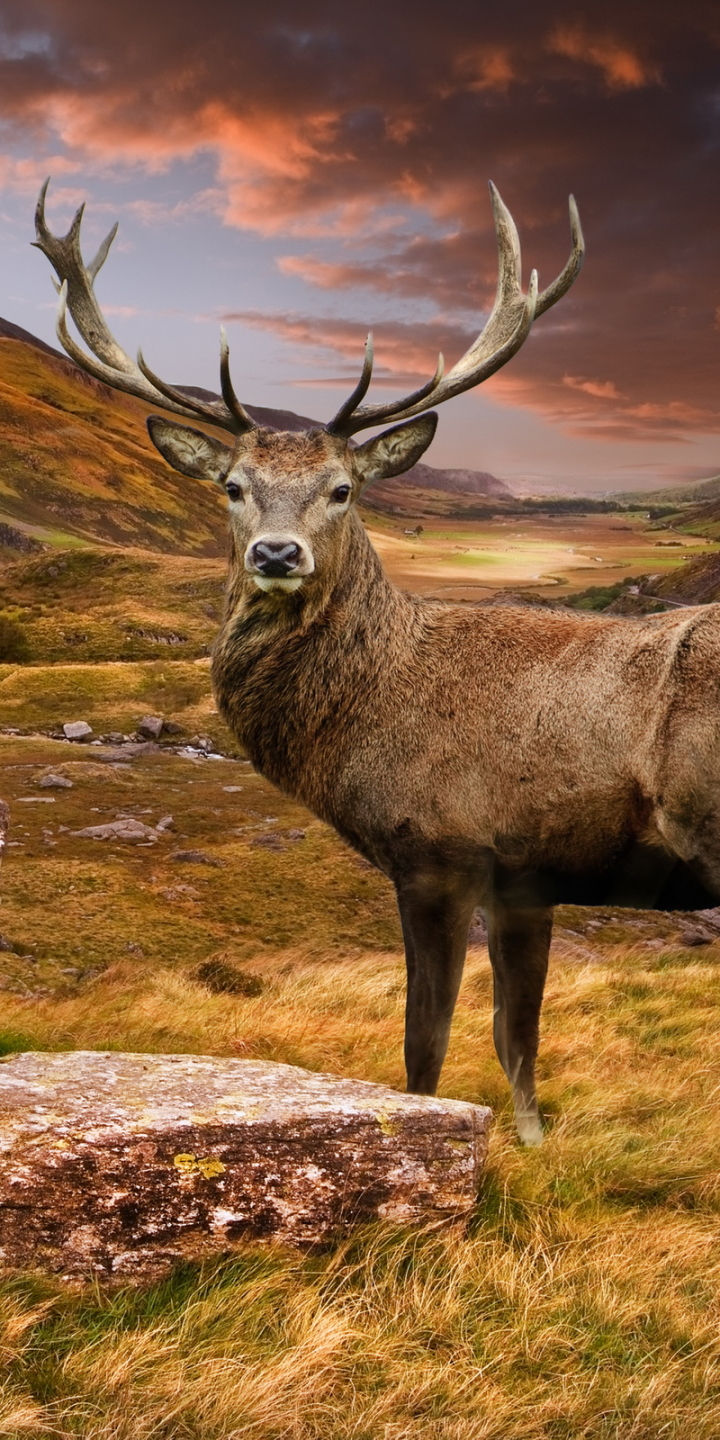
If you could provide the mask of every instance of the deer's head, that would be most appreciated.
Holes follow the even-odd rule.
[[[238,436],[233,447],[195,429],[153,415],[148,422],[150,434],[159,451],[173,467],[185,474],[214,481],[227,493],[235,552],[251,581],[263,591],[294,591],[315,573],[324,574],[338,548],[338,538],[349,513],[365,486],[375,480],[400,473],[415,464],[431,441],[438,421],[435,414],[426,414],[387,431],[360,446],[350,447],[346,438],[321,427],[300,433],[279,432],[255,425]]]
[[[372,336],[368,337],[362,374],[354,391],[329,424],[303,433],[279,432],[257,425],[235,394],[230,376],[227,340],[222,332],[220,372],[222,400],[201,400],[164,382],[148,366],[139,351],[136,364],[114,339],[99,308],[93,286],[117,230],[115,225],[92,261],[86,267],[80,249],[81,206],[65,238],[51,235],[43,213],[47,181],[40,194],[36,214],[36,244],[52,262],[59,279],[58,338],[72,359],[101,381],[187,419],[200,419],[233,435],[232,446],[197,429],[154,415],[147,421],[151,437],[163,457],[179,472],[215,482],[226,489],[237,556],[242,558],[249,582],[265,590],[296,590],[327,565],[350,509],[367,483],[404,472],[418,461],[433,438],[438,417],[429,408],[481,383],[509,360],[524,343],[534,320],[569,290],[581,267],[585,249],[574,199],[570,199],[572,250],[562,273],[539,294],[536,271],[531,272],[527,293],[522,288],[519,238],[513,220],[495,188],[491,186],[499,259],[498,285],[494,307],[481,334],[446,375],[441,355],[434,376],[415,392],[399,400],[381,404],[362,404],[371,382],[373,362]],[[351,443],[353,434],[391,419],[404,421],[361,445]],[[68,332],[66,317],[68,308],[91,354],[82,349]]]

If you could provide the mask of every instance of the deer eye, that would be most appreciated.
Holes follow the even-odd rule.
[[[231,501],[235,501],[241,498],[242,493],[240,485],[234,481],[228,481],[225,486],[226,492]]]
[[[339,503],[344,503],[349,497],[351,490],[350,485],[344,484],[335,488],[330,497],[332,502]]]

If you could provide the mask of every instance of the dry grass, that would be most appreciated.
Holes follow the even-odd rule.
[[[88,546],[16,561],[0,569],[0,611],[23,624],[33,665],[154,659],[188,660],[208,654],[222,612],[226,572],[226,561]]]
[[[97,734],[110,731],[132,732],[142,715],[158,713],[181,724],[188,735],[201,731],[232,751],[234,743],[217,714],[211,690],[209,660],[176,660],[164,658],[151,661],[19,666],[14,664],[0,664],[0,724],[30,730],[55,730],[68,720],[86,719]]]
[[[24,1440],[495,1440],[713,1440],[720,1433],[718,1016],[720,945],[684,949],[673,917],[566,911],[554,953],[543,1023],[539,1086],[549,1134],[540,1151],[522,1151],[514,1139],[506,1085],[492,1051],[490,965],[482,947],[470,953],[442,1093],[491,1104],[497,1116],[488,1171],[471,1224],[464,1230],[406,1233],[374,1226],[333,1250],[306,1254],[242,1244],[224,1262],[183,1267],[165,1283],[144,1289],[69,1288],[36,1276],[7,1276],[0,1288],[0,1436]],[[92,749],[15,736],[2,741],[15,843],[3,872],[0,928],[15,948],[0,955],[3,1010],[1,1049],[88,1047],[265,1057],[400,1086],[403,990],[399,929],[389,886],[317,822],[281,798],[242,761],[189,761],[163,752],[142,756],[126,767],[103,764]],[[147,849],[77,839],[71,831],[123,811],[154,821],[172,811],[176,829]],[[197,966],[217,955],[263,982],[256,995],[216,994],[192,978]],[[115,704],[111,667],[97,666],[94,681],[97,706]],[[73,788],[47,792],[37,782],[49,769],[73,779]],[[214,864],[178,865],[174,850],[198,847]],[[138,699],[153,667],[127,665]]]
[[[157,551],[203,555],[222,555],[225,548],[226,508],[217,487],[176,474],[162,461],[149,439],[145,423],[147,408],[131,397],[119,396],[74,371],[73,367],[21,342],[0,339],[0,509],[4,515],[30,525],[44,542],[67,544],[77,539],[151,548]]]

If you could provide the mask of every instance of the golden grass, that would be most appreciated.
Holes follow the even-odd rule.
[[[213,555],[224,553],[227,509],[216,486],[178,475],[164,463],[150,442],[145,423],[147,408],[131,397],[118,395],[75,372],[71,366],[19,341],[0,340],[0,510],[33,526],[43,540],[77,538],[153,548],[158,551]]]
[[[555,964],[545,1006],[540,1089],[550,1131],[540,1151],[522,1151],[514,1139],[505,1083],[492,1053],[489,967],[482,949],[470,953],[442,1093],[491,1102],[498,1114],[488,1172],[469,1228],[412,1234],[375,1226],[324,1253],[305,1255],[246,1243],[222,1263],[188,1266],[148,1290],[66,1290],[52,1281],[18,1277],[4,1285],[2,1345],[7,1364],[1,1434],[77,1436],[95,1440],[227,1440],[234,1436],[258,1440],[436,1440],[597,1440],[714,1439],[720,1429],[718,1034],[716,965],[672,946],[654,950],[612,948],[600,964]],[[399,1085],[403,989],[400,953],[322,953],[308,947],[258,955],[249,968],[265,982],[260,996],[212,995],[185,974],[127,959],[76,993],[29,999],[6,996],[6,1041],[42,1047],[100,1047],[262,1056]]]
[[[0,611],[22,623],[27,638],[32,665],[154,659],[189,660],[208,655],[222,613],[226,571],[226,561],[88,546],[71,551],[52,552],[6,565],[0,571]]]
[[[603,926],[580,935],[588,912],[562,911],[545,1003],[539,1075],[548,1136],[539,1151],[523,1151],[514,1140],[507,1085],[491,1048],[491,978],[485,949],[470,952],[441,1093],[491,1104],[496,1115],[489,1166],[472,1221],[465,1229],[405,1233],[378,1225],[318,1254],[240,1243],[224,1261],[181,1267],[167,1282],[142,1289],[67,1288],[36,1276],[6,1276],[0,1288],[0,1435],[23,1440],[445,1440],[709,1440],[720,1434],[718,1014],[720,945],[685,949],[674,918],[602,912]],[[327,829],[281,797],[243,762],[190,761],[161,752],[140,757],[126,768],[102,764],[93,749],[16,736],[2,742],[15,845],[3,870],[0,928],[15,948],[0,955],[3,1013],[0,1048],[104,1048],[262,1057],[400,1086],[404,991],[399,929],[390,887]],[[154,820],[172,811],[176,829],[148,850],[75,838],[71,831],[124,810]],[[198,962],[220,955],[262,981],[259,995],[215,994],[193,978]],[[111,667],[87,667],[106,703],[115,703]],[[73,778],[73,789],[47,792],[36,783],[49,769]],[[215,865],[179,865],[174,850],[199,848]],[[272,833],[282,849],[252,843]]]
[[[31,665],[0,664],[0,725],[30,729],[56,729],[69,720],[86,719],[96,734],[115,731],[131,733],[144,714],[158,713],[181,724],[187,733],[209,733],[226,748],[237,748],[217,713],[211,688],[209,659],[190,661],[167,658],[148,661],[111,661],[104,664]]]

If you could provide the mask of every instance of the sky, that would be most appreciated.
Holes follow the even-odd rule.
[[[54,298],[47,260],[29,245],[36,192],[48,173],[50,228],[64,233],[79,202],[88,202],[83,232],[88,257],[116,218],[120,231],[96,290],[119,341],[133,356],[140,343],[151,366],[169,381],[218,388],[218,326],[229,330],[235,387],[243,400],[329,420],[360,373],[365,332],[375,331],[376,369],[372,400],[405,394],[433,374],[438,350],[453,364],[481,329],[495,294],[496,254],[487,180],[494,180],[519,225],[526,274],[536,265],[542,287],[562,268],[569,250],[567,195],[576,195],[588,247],[584,269],[571,291],[537,323],[519,354],[482,387],[443,405],[429,463],[486,470],[533,490],[647,488],[720,472],[720,9],[715,0],[606,0],[601,4],[540,3],[536,0],[364,0],[363,4],[268,0],[0,0],[0,315],[53,342]]]

